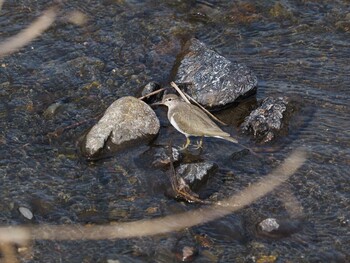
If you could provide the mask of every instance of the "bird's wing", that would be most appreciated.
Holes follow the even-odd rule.
[[[186,127],[186,133],[190,135],[201,136],[215,136],[226,137],[231,135],[221,130],[210,118],[206,113],[199,108],[193,105],[187,105],[183,107],[185,111],[173,113],[172,117],[179,127]]]

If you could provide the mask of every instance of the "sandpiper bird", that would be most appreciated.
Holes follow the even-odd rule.
[[[238,141],[230,136],[230,134],[225,132],[218,127],[210,118],[207,114],[198,107],[192,104],[187,103],[181,100],[177,95],[173,94],[166,94],[163,98],[161,103],[155,103],[157,104],[166,105],[168,108],[168,113],[167,115],[170,122],[177,130],[186,136],[186,142],[182,149],[186,149],[190,143],[189,136],[200,136],[201,138],[198,148],[202,147],[202,141],[203,137],[214,137],[226,140],[234,143],[238,143]]]

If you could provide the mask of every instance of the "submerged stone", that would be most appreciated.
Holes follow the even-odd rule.
[[[181,83],[189,83],[188,89],[188,93],[203,106],[210,107],[221,107],[234,102],[238,97],[247,96],[256,91],[258,81],[254,73],[245,65],[233,62],[222,56],[215,51],[210,49],[203,43],[196,39],[192,39],[184,46],[183,57],[177,71],[175,81]]]
[[[170,165],[171,161],[169,150],[165,148],[159,148],[155,150],[154,155],[154,161],[152,162],[152,166],[157,167],[166,167]],[[172,148],[172,160],[173,162],[177,162],[182,158],[181,154],[177,148],[173,147]]]
[[[161,89],[161,85],[156,82],[152,81],[153,82],[150,82],[143,87],[141,91],[141,96],[145,96],[157,90]],[[164,92],[161,92],[156,94],[145,98],[144,101],[147,103],[153,103],[157,101],[161,100],[162,97]]]
[[[257,232],[259,235],[268,237],[273,238],[280,238],[289,236],[297,232],[301,229],[302,225],[301,221],[297,219],[282,219],[270,218],[266,218],[257,225]]]
[[[217,171],[218,167],[216,163],[210,162],[203,162],[199,163],[192,163],[180,165],[177,171],[178,173],[185,181],[190,187],[193,190],[198,190],[202,185],[206,183],[209,177]]]
[[[273,218],[268,218],[259,223],[259,228],[260,226],[261,231],[268,232],[272,232],[270,231],[276,230],[280,227],[279,222],[278,224],[277,219]]]
[[[249,116],[246,117],[241,127],[241,131],[245,133],[253,133],[253,136],[258,140],[265,143],[270,141],[275,138],[278,132],[282,129],[284,113],[287,108],[288,102],[287,98],[283,97],[274,98],[272,97],[268,97],[263,100],[258,108],[251,112]]]
[[[93,126],[86,136],[83,148],[83,153],[89,157],[94,155],[100,151],[105,147],[107,141],[113,146],[121,146],[126,143],[136,141],[142,139],[148,140],[153,138],[158,133],[160,126],[159,121],[154,111],[145,102],[133,97],[129,96],[118,99],[109,106],[103,116],[96,125]]]

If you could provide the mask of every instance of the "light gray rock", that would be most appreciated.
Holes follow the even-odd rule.
[[[184,55],[176,74],[175,81],[179,83],[193,83],[187,87],[190,95],[201,104],[206,107],[221,107],[234,102],[238,97],[247,95],[255,92],[258,81],[256,75],[249,69],[245,65],[233,62],[222,56],[215,51],[210,49],[203,43],[196,39],[191,39],[185,46],[183,52]]]
[[[24,216],[26,219],[31,220],[33,219],[33,213],[29,208],[22,206],[21,205],[18,209],[22,216]]]
[[[103,116],[98,122],[88,133],[86,136],[85,145],[85,153],[87,156],[91,156],[97,153],[104,147],[107,140],[108,140],[114,145],[119,146],[125,143],[140,139],[151,139],[158,133],[160,126],[159,120],[154,112],[149,105],[138,99],[130,96],[119,99],[115,101],[108,107]]]
[[[279,224],[275,218],[268,218],[259,223],[259,227],[260,227],[262,231],[269,232],[279,229],[280,225]]]
[[[266,218],[257,225],[257,232],[259,235],[268,237],[273,238],[278,238],[287,237],[301,230],[303,225],[302,221],[298,219],[282,219],[270,218]]]

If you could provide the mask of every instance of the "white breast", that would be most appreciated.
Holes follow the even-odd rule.
[[[170,122],[175,129],[176,127],[176,131],[177,130],[183,134],[187,137],[187,136],[191,136],[185,132],[181,129],[180,129],[174,120],[174,119],[172,116],[170,119]]]

